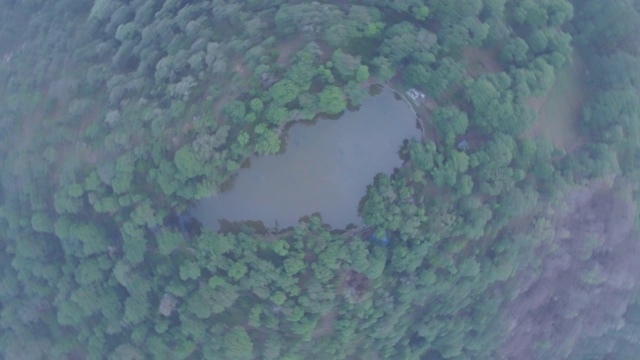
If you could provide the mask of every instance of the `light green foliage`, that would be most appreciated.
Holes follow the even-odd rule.
[[[367,271],[369,267],[369,261],[368,259],[370,254],[366,248],[365,243],[360,241],[354,241],[349,244],[349,260],[355,271],[363,273]]]
[[[336,48],[343,47],[356,40],[364,38],[374,38],[380,36],[385,26],[384,22],[380,21],[381,15],[377,8],[355,5],[350,7],[346,20],[337,23],[326,30],[324,36],[325,40],[332,46]]]
[[[109,360],[144,360],[144,355],[142,351],[136,347],[132,345],[128,344],[122,344],[117,347],[114,352],[110,355]]]
[[[253,356],[253,344],[250,337],[244,329],[240,327],[234,327],[224,336],[224,351],[227,358],[233,360],[251,359]]]
[[[584,120],[586,125],[594,129],[602,129],[613,120],[622,124],[625,128],[629,129],[634,128],[633,121],[636,117],[637,112],[639,108],[639,97],[637,93],[628,89],[618,90],[600,91],[587,105],[584,115]]]
[[[537,59],[532,62],[531,68],[531,72],[533,76],[529,77],[528,86],[531,91],[532,95],[538,95],[543,94],[551,88],[555,81],[554,68],[545,61],[541,59]]]
[[[501,73],[500,74],[487,76],[479,78],[471,82],[468,86],[466,92],[467,97],[473,106],[473,110],[471,119],[473,124],[477,126],[485,133],[502,132],[510,134],[516,134],[525,129],[534,116],[530,110],[522,105],[514,102],[514,95],[508,88],[511,84],[511,80],[508,75]]]
[[[403,74],[405,81],[409,84],[424,89],[427,94],[433,97],[438,97],[452,85],[462,80],[465,73],[465,69],[462,63],[448,57],[441,59],[437,63],[431,54],[423,58],[421,62],[414,63],[409,66]]]
[[[240,101],[232,101],[221,106],[226,116],[228,116],[230,120],[237,123],[241,123],[244,119],[246,112],[245,104]]]
[[[273,249],[275,253],[281,256],[285,256],[288,254],[290,246],[287,242],[281,239],[276,241],[275,241],[273,245]]]
[[[387,58],[383,57],[377,57],[371,61],[374,66],[375,71],[374,73],[378,80],[382,82],[386,82],[392,78],[395,72],[394,73],[393,67],[391,63]]]
[[[312,80],[316,74],[317,68],[315,63],[318,53],[317,44],[311,42],[307,47],[297,54],[294,62],[291,66],[286,75],[286,78],[292,81],[299,87],[301,92],[307,91],[310,89]]]
[[[72,195],[73,191],[74,190],[69,187],[58,189],[58,191],[54,194],[54,203],[55,209],[58,214],[72,213],[76,213],[80,210],[83,203],[81,199]]]
[[[61,5],[14,1],[0,12],[2,65],[0,69],[0,124],[5,136],[0,144],[3,162],[0,263],[0,358],[67,359],[81,352],[88,359],[422,359],[491,359],[504,357],[502,318],[520,289],[521,270],[534,277],[558,248],[554,232],[561,208],[551,201],[609,178],[627,194],[635,194],[638,172],[640,62],[633,40],[639,29],[639,9],[634,1],[496,0],[317,2],[275,1],[99,1],[91,2],[68,1]],[[417,87],[435,101],[425,117],[427,139],[411,140],[399,150],[404,164],[373,179],[360,205],[364,228],[332,229],[315,216],[281,232],[267,228],[264,236],[245,224],[215,233],[190,223],[178,230],[169,215],[187,213],[194,200],[219,191],[250,155],[279,153],[282,132],[291,120],[311,120],[320,112],[335,115],[367,98],[367,82],[376,81],[398,89]],[[633,358],[639,306],[621,301],[631,292],[617,287],[609,310],[626,314],[602,317],[567,286],[554,302],[541,303],[561,325],[588,312],[614,324],[595,322],[592,330],[604,339],[536,339],[518,344],[531,358]],[[526,104],[532,96],[544,96],[555,80],[555,71],[573,62],[585,78],[587,103],[576,122],[581,139],[564,151],[523,131],[533,123],[533,113]],[[619,269],[599,268],[603,263],[566,275],[594,294],[606,294],[625,278]],[[589,259],[615,252],[607,236],[578,249],[569,261]],[[499,64],[473,69],[470,47]],[[462,138],[470,143],[464,152],[456,148]],[[581,57],[574,57],[572,44],[578,44]]]
[[[141,322],[147,315],[149,311],[148,303],[145,297],[142,298],[128,297],[125,302],[124,321],[130,324],[134,325]]]
[[[286,271],[289,276],[292,276],[296,274],[306,267],[305,264],[302,259],[295,258],[291,257],[288,257],[284,262],[284,266]]]
[[[137,205],[131,215],[132,221],[138,225],[145,225],[151,228],[157,226],[161,219],[158,219],[156,214],[150,202],[151,201],[145,201],[138,205]]]
[[[278,82],[272,86],[269,90],[269,95],[271,96],[273,104],[280,106],[285,105],[296,99],[300,92],[300,90],[295,83],[289,80],[285,79]]]
[[[105,271],[110,269],[111,265],[109,259],[103,256],[96,258],[92,258],[84,262],[78,267],[75,275],[78,283],[83,286],[88,285],[94,283],[99,283],[103,280],[105,275]]]
[[[269,121],[273,124],[278,125],[289,119],[290,114],[288,110],[284,107],[278,106],[270,106],[266,112],[266,116]]]
[[[349,54],[343,52],[343,51],[339,49],[334,52],[332,56],[332,63],[335,68],[343,79],[349,79],[355,76],[361,65],[359,57],[355,57]]]
[[[146,239],[144,235],[144,231],[142,229],[130,222],[127,222],[122,225],[121,234],[123,241],[123,250],[124,250],[126,259],[130,261],[130,263],[135,264],[142,262],[146,248]]]
[[[228,276],[237,281],[238,280],[242,278],[247,272],[247,267],[245,264],[237,262],[229,269]]]
[[[255,98],[250,101],[250,106],[253,111],[257,113],[259,113],[264,109],[264,105],[262,101],[258,98]]]
[[[57,304],[57,321],[62,325],[75,325],[79,324],[82,319],[82,312],[77,304],[68,300]]]
[[[156,238],[159,250],[162,255],[168,255],[178,248],[184,240],[182,234],[178,232],[168,230],[162,232],[158,234]]]
[[[351,106],[358,106],[362,104],[366,99],[368,95],[367,88],[358,83],[354,81],[350,81],[345,87],[344,90],[345,94],[348,99]]]
[[[527,58],[527,53],[529,49],[528,43],[524,40],[520,38],[513,38],[508,41],[502,49],[500,56],[501,61],[506,64],[510,64],[513,63],[518,64],[522,64]]]
[[[421,6],[416,5],[412,7],[413,16],[418,20],[424,20],[428,18],[430,14],[430,11],[428,7],[423,5]]]
[[[285,302],[286,298],[286,296],[284,293],[280,292],[276,292],[271,296],[271,300],[277,305],[281,305]]]
[[[43,232],[47,233],[49,232],[53,232],[54,229],[52,221],[46,213],[35,213],[31,219],[31,225],[33,229],[38,232]]]
[[[392,64],[397,64],[408,57],[413,56],[415,47],[418,42],[418,36],[419,30],[413,24],[406,22],[394,25],[387,30],[385,34],[385,39],[381,47],[382,54],[385,58],[389,59]],[[433,44],[434,46],[436,40],[435,35],[431,34],[425,32],[421,42],[423,46],[427,51]]]
[[[343,93],[341,89],[335,86],[326,86],[323,90],[319,95],[319,107],[320,111],[329,114],[338,114],[345,110],[346,106],[346,101]]]
[[[468,126],[468,119],[466,113],[452,107],[439,107],[432,114],[430,120],[438,132],[439,137],[443,139],[448,146],[453,146],[457,136],[465,134]]]
[[[275,132],[271,130],[264,130],[259,138],[258,142],[255,147],[255,149],[258,153],[265,154],[274,154],[280,151],[281,141]]]
[[[186,281],[190,279],[197,279],[201,276],[201,272],[200,268],[197,263],[191,261],[187,261],[181,265],[179,270],[180,278],[184,281]]]
[[[174,158],[174,162],[178,170],[178,176],[184,180],[190,179],[200,175],[203,173],[203,168],[201,163],[198,159],[192,148],[191,144],[187,144],[180,148],[176,153]]]
[[[490,26],[482,22],[478,16],[482,10],[483,4],[482,0],[453,0],[446,2],[433,2],[430,7],[433,18],[437,19],[442,27],[441,33],[446,38],[444,46],[449,49],[458,48],[467,45],[471,45],[480,47],[487,36]]]
[[[355,77],[357,82],[363,82],[369,79],[369,70],[367,66],[365,65],[360,65],[357,70]]]
[[[385,23],[381,21],[381,13],[377,8],[354,5],[350,8],[347,16],[348,22],[347,20],[350,35],[354,38],[367,37],[377,37],[381,34],[382,30],[385,26]]]
[[[472,155],[475,160],[471,161],[475,164],[492,167],[504,167],[510,164],[513,158],[515,147],[515,143],[512,137],[504,134],[496,134],[487,144],[483,150]]]
[[[120,194],[124,193],[128,191],[131,185],[133,178],[134,166],[135,160],[131,153],[120,157],[116,160],[115,174],[110,183],[113,189],[116,194]]]
[[[103,252],[106,252],[108,244],[104,230],[94,224],[74,224],[69,229],[68,235],[70,239],[74,239],[79,240],[82,247],[82,253],[86,256]]]
[[[302,33],[306,39],[312,39],[321,34],[324,28],[328,28],[337,20],[343,17],[343,13],[334,5],[323,4],[315,3],[305,3],[280,6],[274,18],[276,27],[281,34],[290,35],[296,32]]]

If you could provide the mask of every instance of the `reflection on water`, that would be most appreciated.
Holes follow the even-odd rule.
[[[222,219],[232,222],[247,220],[262,221],[268,226],[282,228],[293,225],[303,216],[318,212],[324,221],[336,228],[360,223],[357,211],[358,204],[375,175],[380,172],[391,173],[393,168],[401,165],[398,151],[404,139],[419,136],[414,115],[405,102],[396,100],[390,91],[384,90],[379,95],[367,98],[358,111],[348,111],[337,120],[319,120],[312,125],[299,123],[290,127],[287,132],[287,150],[283,154],[254,157],[247,164],[248,168],[240,170],[233,183],[225,185],[225,191],[200,201],[191,213],[207,227],[218,230]]]

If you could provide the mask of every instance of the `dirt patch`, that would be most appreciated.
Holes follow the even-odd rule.
[[[567,191],[560,210],[550,211],[551,236],[536,256],[543,258],[539,268],[524,269],[518,279],[518,290],[513,300],[503,308],[503,316],[509,332],[499,351],[502,359],[513,360],[539,358],[559,359],[572,350],[579,340],[598,337],[607,330],[619,328],[622,324],[622,317],[631,301],[632,288],[640,281],[640,265],[636,262],[640,254],[640,245],[637,240],[637,234],[632,230],[637,212],[626,191],[618,191],[610,182],[601,181]]]
[[[581,116],[582,106],[586,97],[586,87],[584,83],[584,74],[585,68],[583,63],[578,57],[574,57],[572,65],[562,69],[556,73],[556,80],[554,85],[545,96],[530,98],[526,104],[537,113],[538,119],[523,135],[530,138],[542,136],[546,137],[553,142],[556,147],[561,148],[568,152],[572,152],[587,141],[577,133],[577,127]]]
[[[332,311],[320,317],[319,325],[314,331],[312,335],[313,338],[316,338],[329,336],[333,333],[334,323],[338,313],[337,311]]]
[[[250,73],[246,69],[243,64],[239,63],[238,63],[234,66],[234,70],[239,74],[242,79],[247,79],[250,75]]]
[[[276,47],[279,55],[277,61],[278,64],[285,66],[289,65],[291,61],[291,56],[299,51],[306,43],[302,35],[298,35],[288,40],[280,42]]]
[[[470,47],[466,47],[461,51],[468,64],[467,69],[467,74],[473,77],[478,76],[483,73],[497,73],[503,71],[503,70],[498,61],[497,51]]]
[[[212,113],[214,117],[214,118],[217,122],[221,123],[222,115],[221,111],[222,105],[226,104],[225,103],[233,101],[233,100],[239,95],[232,91],[231,91],[229,92],[228,92],[223,96],[219,98],[213,103],[212,108]]]

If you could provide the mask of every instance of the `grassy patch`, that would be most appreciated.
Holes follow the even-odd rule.
[[[585,98],[585,90],[584,67],[580,59],[574,57],[572,64],[562,69],[557,72],[555,84],[544,97],[531,99],[528,103],[538,113],[538,119],[525,134],[525,136],[532,137],[544,136],[551,140],[555,146],[570,152],[583,144],[584,140],[577,132],[577,123],[580,119],[582,106]]]

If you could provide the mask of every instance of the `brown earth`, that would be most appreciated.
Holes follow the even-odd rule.
[[[494,50],[490,50],[471,47],[465,47],[462,51],[463,56],[467,61],[468,65],[467,74],[474,77],[484,73],[497,73],[503,71],[497,59],[497,52]]]
[[[513,300],[503,307],[503,319],[507,324],[508,334],[499,351],[500,359],[515,360],[536,358],[542,346],[546,358],[562,358],[579,340],[599,336],[608,329],[619,328],[622,324],[621,318],[629,305],[631,290],[640,280],[640,264],[636,261],[640,256],[640,246],[637,234],[632,230],[637,213],[626,185],[618,183],[614,186],[611,181],[599,181],[569,190],[555,210],[549,210],[550,237],[535,255],[542,259],[539,268],[525,269],[517,279],[517,290]]]
[[[554,86],[543,96],[531,97],[526,104],[536,112],[538,119],[524,134],[525,137],[532,138],[543,136],[551,140],[556,147],[563,149],[567,152],[571,152],[578,148],[585,143],[586,139],[578,134],[577,129],[582,112],[582,106],[586,98],[586,94],[583,75],[585,67],[583,61],[575,55],[572,64],[556,72],[556,80]]]

